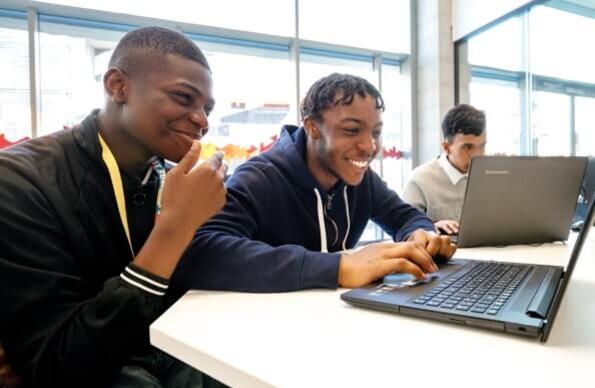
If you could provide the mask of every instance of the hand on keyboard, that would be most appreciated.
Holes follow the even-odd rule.
[[[437,266],[434,263],[430,254],[420,244],[413,242],[394,243],[390,242],[388,243],[379,243],[366,246],[356,252],[351,254],[345,253],[341,256],[341,260],[339,265],[338,286],[352,288],[362,286],[391,273],[408,273],[421,280],[427,273],[431,273],[437,270]]]

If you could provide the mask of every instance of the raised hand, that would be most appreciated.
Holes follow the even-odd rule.
[[[196,230],[218,211],[222,208],[225,202],[226,189],[223,184],[223,177],[225,173],[225,167],[222,161],[222,154],[217,153],[199,166],[194,166],[200,155],[200,143],[195,141],[188,152],[175,168],[169,171],[166,176],[164,187],[160,214],[150,235],[134,261],[136,265],[154,274],[167,279],[171,276],[183,252],[191,240]]]
[[[195,166],[200,154],[200,143],[196,140],[188,152],[175,168],[169,171],[166,177],[163,194],[161,212],[157,220],[157,225],[168,224],[177,229],[181,233],[193,235],[197,228],[210,218],[224,206],[226,192],[223,182],[226,168],[222,161],[223,153],[217,153],[199,166]]]

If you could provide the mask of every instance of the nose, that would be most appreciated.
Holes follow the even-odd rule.
[[[206,133],[205,129],[208,129],[208,119],[203,107],[200,107],[200,108],[193,111],[189,114],[189,121],[194,125],[201,129]]]
[[[358,147],[361,151],[365,151],[369,156],[375,155],[376,152],[378,147],[377,141],[373,136],[369,136],[364,134],[359,140],[358,143]]]

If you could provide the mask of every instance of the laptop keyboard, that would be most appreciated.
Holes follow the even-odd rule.
[[[530,271],[533,266],[521,264],[487,262],[471,263],[462,270],[451,275],[443,282],[423,294],[412,302],[416,304],[436,307],[449,310],[468,311],[480,314],[496,315],[506,303]]]

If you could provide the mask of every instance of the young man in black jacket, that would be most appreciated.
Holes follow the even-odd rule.
[[[211,73],[206,58],[195,44],[179,33],[155,26],[128,32],[116,47],[103,80],[106,96],[104,109],[94,111],[75,128],[19,144],[0,153],[0,338],[11,366],[27,385],[40,387],[143,386],[203,386],[203,379],[212,381],[149,345],[148,327],[181,293],[169,288],[169,278],[197,228],[224,205],[225,189],[222,183],[223,168],[220,155],[193,169],[200,153],[200,139],[208,128],[207,115],[213,106]],[[164,159],[180,163],[166,173]]]

